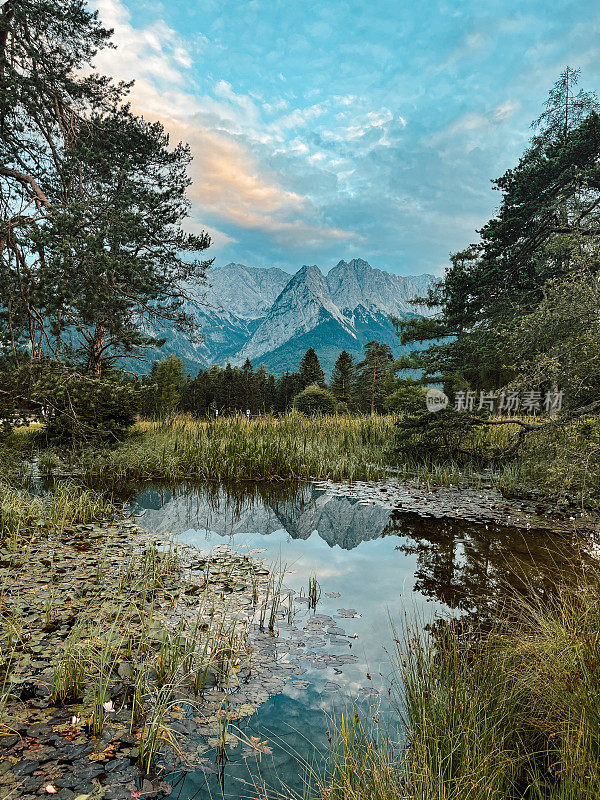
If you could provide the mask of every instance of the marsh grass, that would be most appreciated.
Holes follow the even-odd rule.
[[[311,610],[316,610],[318,602],[320,598],[321,594],[321,587],[317,579],[317,574],[309,578],[308,587],[308,605]]]
[[[98,453],[82,452],[79,463],[87,476],[100,479],[108,474],[116,481],[129,478],[150,478],[231,481],[277,478],[286,479],[305,479],[313,477],[329,477],[333,479],[373,479],[384,476],[386,469],[385,448],[391,437],[395,418],[391,416],[353,417],[325,417],[307,418],[295,412],[280,418],[262,416],[250,421],[231,418],[203,421],[181,416],[162,422],[140,422],[133,430],[131,436],[115,449]]]
[[[279,612],[282,580],[246,557],[237,576],[235,560],[214,556],[202,560],[203,573],[183,566],[180,548],[141,537],[129,543],[126,529],[112,521],[98,526],[98,515],[113,514],[113,506],[100,493],[68,483],[56,485],[48,495],[32,495],[0,482],[0,516],[2,540],[9,548],[10,578],[0,583],[0,714],[8,701],[7,718],[19,718],[22,685],[31,655],[51,641],[52,653],[43,653],[53,671],[48,685],[50,705],[77,708],[74,717],[95,738],[105,737],[107,720],[114,725],[113,713],[130,712],[130,729],[139,736],[140,766],[150,772],[160,749],[168,746],[181,753],[170,715],[174,707],[185,705],[187,712],[207,687],[216,687],[223,695],[239,687],[238,669],[250,669],[253,662],[249,640],[250,620],[242,621],[231,601],[224,600],[232,584],[253,580],[258,593],[270,584],[270,601],[265,610],[268,627],[274,630]],[[37,613],[22,617],[22,591],[29,599],[32,583],[42,576],[43,589],[32,601]],[[41,551],[40,559],[35,558],[37,546]]]
[[[88,523],[112,516],[116,510],[113,504],[104,493],[67,481],[56,486],[53,492],[47,495],[33,495],[26,491],[0,481],[0,543],[6,543],[10,551],[15,552],[23,546],[27,546],[43,530],[61,533],[68,526]]]
[[[138,760],[139,766],[147,774],[153,771],[158,756],[167,746],[181,754],[182,754],[177,742],[177,737],[168,722],[168,714],[177,703],[174,697],[174,686],[167,686],[150,690],[149,712],[146,716],[144,724],[140,731],[139,742],[140,754]]]
[[[179,752],[176,735],[169,726],[169,711],[180,703],[193,704],[192,697],[203,693],[208,681],[226,691],[238,685],[237,666],[248,651],[248,629],[229,614],[227,605],[217,613],[206,597],[200,597],[196,620],[181,620],[175,631],[168,629],[155,617],[154,602],[164,605],[165,587],[183,571],[175,548],[159,548],[150,543],[140,552],[131,554],[129,567],[117,575],[119,589],[117,598],[102,600],[102,587],[95,584],[100,604],[90,602],[91,610],[80,617],[54,664],[51,700],[57,706],[82,701],[87,710],[87,728],[94,737],[102,734],[107,714],[106,703],[113,710],[111,690],[115,683],[125,684],[125,697],[131,708],[131,728],[139,731],[140,765],[146,772],[150,772],[160,748],[171,747]],[[125,700],[115,700],[114,710]]]
[[[51,695],[51,700],[53,704],[61,706],[70,701],[75,702],[82,699],[87,675],[89,671],[87,667],[89,656],[72,636],[64,651],[54,665]]]
[[[294,412],[278,418],[267,415],[248,421],[227,417],[206,421],[180,415],[161,422],[139,422],[122,442],[110,450],[84,450],[70,456],[87,480],[106,484],[108,475],[113,485],[148,479],[229,482],[243,481],[328,479],[349,481],[382,479],[391,475],[423,487],[468,485],[474,488],[491,483],[508,495],[531,491],[548,495],[551,491],[558,502],[592,503],[600,483],[600,430],[596,420],[584,420],[528,435],[519,450],[509,458],[483,458],[481,454],[499,454],[510,448],[520,428],[514,424],[475,428],[468,433],[468,448],[475,455],[458,460],[444,453],[434,459],[409,449],[399,455],[394,444],[400,415],[306,417]]]
[[[366,723],[358,713],[350,711],[336,719],[329,719],[328,737],[330,742],[330,756],[325,780],[319,776],[317,769],[309,763],[305,763],[305,771],[307,778],[307,785],[316,781],[321,797],[330,800],[402,800],[407,799],[398,765],[398,747],[375,723]]]
[[[600,794],[600,583],[597,576],[573,588],[560,588],[554,600],[519,600],[506,607],[504,617],[491,629],[477,630],[456,619],[436,629],[436,636],[408,627],[396,638],[395,712],[397,724],[386,731],[366,723],[357,713],[332,722],[330,731],[331,753],[326,771],[313,779],[314,795],[326,800],[515,800],[591,800]]]
[[[281,417],[265,415],[250,420],[225,417],[203,421],[183,414],[159,422],[139,421],[121,442],[103,450],[93,447],[56,451],[45,449],[37,454],[40,474],[50,477],[57,472],[75,472],[90,484],[123,488],[127,480],[135,484],[141,480],[234,482],[277,480],[300,481],[309,479],[354,480],[376,480],[392,475],[424,487],[468,485],[474,488],[492,484],[508,495],[539,494],[565,504],[595,505],[600,487],[600,418],[591,416],[528,434],[516,453],[507,458],[499,456],[512,445],[520,428],[515,424],[475,427],[465,434],[464,448],[473,454],[459,459],[443,451],[434,459],[419,446],[420,434],[416,433],[415,448],[408,447],[399,452],[395,443],[401,414],[356,416],[338,415],[308,418],[294,411]],[[24,480],[28,469],[24,459],[34,456],[39,445],[35,432],[25,428],[14,433],[0,451],[6,473]],[[541,422],[539,417],[519,417],[522,421]]]

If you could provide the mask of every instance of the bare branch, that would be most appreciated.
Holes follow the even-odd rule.
[[[15,179],[24,186],[32,188],[39,202],[41,202],[47,209],[50,204],[42,190],[32,176],[4,166],[0,165],[0,175]]]

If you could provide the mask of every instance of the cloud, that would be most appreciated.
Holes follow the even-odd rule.
[[[281,244],[293,247],[318,246],[324,242],[360,238],[353,232],[319,222],[317,209],[307,197],[281,186],[278,178],[253,151],[251,145],[272,145],[285,140],[282,132],[303,126],[324,112],[318,105],[287,112],[287,102],[270,109],[286,113],[271,124],[264,125],[261,119],[261,107],[249,96],[236,93],[229,82],[219,79],[213,86],[213,96],[190,91],[185,74],[192,64],[189,52],[177,33],[162,20],[140,28],[133,27],[130,14],[121,0],[95,0],[103,23],[115,29],[114,40],[118,50],[101,52],[96,60],[97,67],[118,78],[136,81],[131,94],[132,106],[137,113],[160,120],[174,139],[189,142],[194,159],[191,170],[193,184],[190,191],[196,227],[203,227],[200,221],[204,216],[241,228],[260,230]],[[222,247],[236,241],[235,236],[213,227],[214,244]]]
[[[115,27],[116,49],[99,55],[101,70],[126,80],[135,78],[134,108],[149,118],[161,120],[175,140],[189,141],[193,152],[192,177],[193,225],[211,228],[220,257],[261,265],[277,264],[292,270],[302,263],[325,264],[356,255],[404,273],[436,270],[450,251],[466,246],[500,201],[489,182],[515,163],[530,137],[529,122],[538,115],[549,88],[566,63],[583,67],[584,89],[600,81],[598,38],[600,12],[593,0],[557,0],[551,15],[542,0],[527,4],[514,0],[485,4],[470,0],[435,3],[424,17],[419,6],[385,0],[368,7],[356,0],[298,4],[267,0],[206,0],[204,4],[152,2],[148,0],[95,0],[105,22]]]
[[[129,80],[133,77],[152,80],[163,85],[183,84],[184,76],[181,70],[190,68],[193,60],[183,41],[175,31],[160,20],[142,29],[136,29],[131,24],[131,14],[120,0],[94,0],[103,24],[115,30],[115,39],[118,49],[101,51],[96,58],[96,65],[109,74],[118,76]]]

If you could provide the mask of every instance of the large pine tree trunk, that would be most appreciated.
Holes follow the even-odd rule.
[[[90,368],[93,374],[100,375],[102,371],[102,366],[105,338],[105,328],[101,324],[97,324],[94,333],[93,339],[91,343],[90,354]]]

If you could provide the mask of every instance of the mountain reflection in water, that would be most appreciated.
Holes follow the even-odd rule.
[[[316,536],[330,547],[350,551],[365,543],[391,536],[395,539],[394,549],[414,563],[412,590],[451,609],[474,611],[511,587],[520,591],[536,590],[542,596],[548,591],[559,569],[562,575],[590,560],[583,543],[573,534],[562,534],[462,521],[437,519],[404,512],[398,513],[379,505],[361,503],[360,498],[343,496],[308,485],[297,487],[286,484],[237,484],[233,486],[178,487],[169,489],[149,487],[137,494],[135,511],[143,513],[139,523],[152,532],[163,535],[175,534],[187,542],[205,546],[208,542],[215,543],[217,537],[234,542],[250,535],[265,538],[253,544],[271,550],[268,537],[277,532],[293,540],[310,540]]]
[[[298,595],[316,573],[322,590],[317,612],[346,633],[324,649],[353,655],[352,663],[319,669],[303,658],[302,688],[293,679],[246,721],[245,732],[271,742],[272,755],[253,765],[232,752],[223,773],[223,795],[215,777],[198,770],[173,776],[173,798],[188,800],[221,796],[238,799],[262,795],[252,787],[263,780],[277,791],[281,781],[302,794],[301,759],[311,763],[316,753],[327,751],[327,715],[347,709],[350,704],[364,708],[376,704],[378,718],[389,709],[388,687],[392,669],[389,655],[394,649],[392,622],[400,626],[407,619],[422,627],[449,613],[471,615],[483,621],[515,590],[543,596],[550,592],[558,569],[562,578],[579,572],[591,560],[573,535],[423,517],[413,513],[402,513],[310,485],[295,487],[288,484],[237,484],[230,486],[141,487],[132,504],[140,525],[156,534],[174,536],[177,541],[206,550],[222,543],[263,558],[268,565],[286,564],[285,587]],[[308,634],[312,613],[299,603],[293,625],[302,639]],[[355,609],[357,614],[346,619],[339,611]]]

